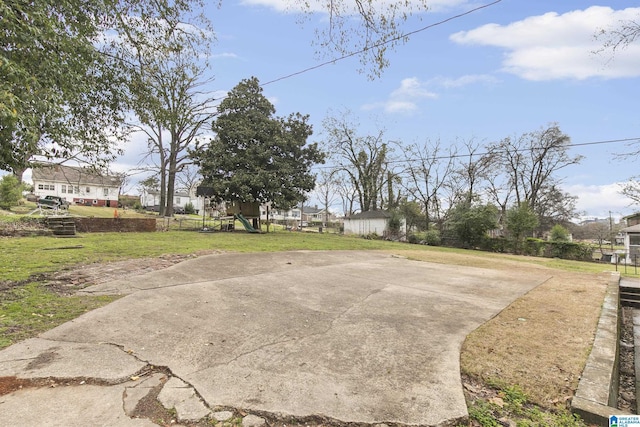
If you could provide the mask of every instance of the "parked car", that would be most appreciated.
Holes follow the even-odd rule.
[[[38,207],[42,208],[51,209],[68,209],[69,203],[64,199],[58,196],[47,195],[43,198],[40,198],[37,202]]]

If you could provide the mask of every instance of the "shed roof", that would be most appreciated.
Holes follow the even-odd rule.
[[[32,168],[32,178],[34,182],[39,181],[59,182],[80,185],[95,185],[113,187],[119,187],[121,184],[121,178],[111,175],[103,175],[96,171],[86,168],[53,164],[40,163]]]
[[[391,213],[387,211],[383,210],[375,210],[371,211],[367,211],[352,215],[344,219],[350,220],[355,219],[378,219],[382,218],[387,219],[392,217]]]
[[[623,220],[626,220],[635,218],[640,217],[640,212],[635,212],[635,213],[622,217]]]
[[[628,233],[640,233],[640,224],[636,224],[636,225],[624,228],[620,230],[621,232]]]

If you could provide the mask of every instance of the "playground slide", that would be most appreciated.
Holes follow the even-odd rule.
[[[240,220],[244,227],[247,232],[251,233],[258,233],[259,231],[255,229],[245,217],[241,214],[237,214],[236,217]]]

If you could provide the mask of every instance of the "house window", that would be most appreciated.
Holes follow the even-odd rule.
[[[90,187],[86,187],[86,192],[87,194],[90,193]]]
[[[51,191],[55,191],[55,185],[51,184],[38,184],[38,189],[40,190]]]
[[[67,189],[66,185],[61,185],[61,193],[66,193],[66,189]]]
[[[640,234],[634,234],[629,234],[629,254],[631,258],[631,262],[636,265],[640,264]]]
[[[109,190],[108,188],[104,188],[103,191],[104,196],[107,197],[109,194]]]
[[[175,200],[175,203],[179,205],[180,203],[180,197],[177,197],[176,195],[174,202]]]
[[[79,194],[80,193],[79,188],[79,186],[74,186],[74,192],[75,194]]]

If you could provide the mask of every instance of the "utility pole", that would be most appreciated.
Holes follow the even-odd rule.
[[[614,239],[613,232],[612,213],[613,212],[609,211],[609,217],[610,235],[609,233],[610,240],[609,238],[610,242],[611,249],[613,252],[613,243]]]

